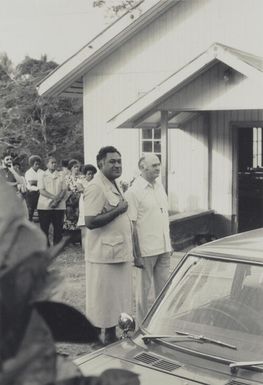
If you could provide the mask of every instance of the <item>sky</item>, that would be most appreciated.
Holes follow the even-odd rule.
[[[52,60],[60,64],[86,44],[93,37],[106,27],[103,9],[92,7],[93,0],[0,0],[0,53],[5,52],[15,65],[22,61],[25,55],[38,59],[43,54],[47,54],[49,60]]]

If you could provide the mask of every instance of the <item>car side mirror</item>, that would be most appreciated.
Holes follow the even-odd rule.
[[[123,332],[121,338],[127,338],[128,336],[128,332],[133,332],[135,329],[135,319],[130,315],[126,313],[121,313],[119,317],[118,323],[119,327]]]

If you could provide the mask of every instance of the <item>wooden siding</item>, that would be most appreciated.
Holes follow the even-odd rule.
[[[229,115],[227,112],[212,112],[210,121],[212,153],[212,180],[211,207],[221,214],[232,215],[232,148],[231,133]]]
[[[169,206],[171,211],[182,212],[208,209],[208,140],[207,129],[204,117],[201,116],[196,119],[191,121],[184,129],[173,129],[169,130],[169,151],[170,155],[169,170],[169,179],[168,183],[169,189]]]
[[[103,83],[103,77],[85,78],[85,86],[90,90],[84,94],[84,144],[85,162],[91,163],[95,164],[96,155],[102,146],[111,145],[115,146],[121,152],[123,160],[123,179],[130,180],[137,171],[137,164],[139,157],[139,130],[130,129],[124,130],[108,130],[106,127],[105,115],[104,114],[111,110],[118,103],[122,96],[108,90],[108,83]],[[97,82],[100,83],[100,87],[97,87]]]
[[[139,155],[139,135],[137,130],[132,131],[106,130],[106,124],[107,120],[134,101],[141,95],[149,90],[204,51],[212,44],[217,41],[227,45],[263,56],[263,46],[258,38],[261,34],[261,18],[263,7],[263,2],[259,0],[244,1],[236,0],[189,0],[180,2],[115,51],[86,74],[84,78],[84,100],[85,160],[94,163],[96,154],[101,145],[110,144],[118,146],[127,160],[124,167],[131,178]],[[253,29],[249,22],[253,19]]]
[[[99,148],[104,145],[114,145],[122,152],[124,169],[123,179],[130,180],[137,171],[137,162],[140,154],[139,143],[139,130],[107,130],[106,126],[107,120],[176,71],[217,41],[227,45],[263,56],[263,46],[258,36],[261,36],[261,21],[263,6],[263,0],[242,1],[238,0],[186,0],[176,5],[102,61],[84,76],[84,99],[85,161],[94,163]],[[188,208],[207,208],[207,190],[205,190],[207,174],[207,145],[205,137],[205,129],[199,120],[198,125],[194,120],[188,130],[170,130],[170,168],[169,172],[171,197],[170,202],[172,209],[188,210]],[[211,118],[213,151],[211,155],[213,162],[213,178],[211,204],[221,212],[231,214],[231,171],[226,171],[226,181],[222,174],[222,167],[232,167],[231,146],[227,141],[231,139],[224,112],[220,114],[215,112]],[[216,189],[219,184],[215,179],[219,174],[222,181],[222,190],[227,202],[223,203]],[[211,72],[209,82],[193,90],[196,96],[209,88],[213,79]],[[246,119],[256,113],[239,112],[239,116]],[[183,195],[187,187],[191,193],[188,198]],[[184,173],[178,174],[178,166],[183,167]],[[178,143],[184,143],[185,152]],[[186,148],[191,148],[191,152],[186,152]],[[172,191],[179,188],[179,193]],[[190,85],[187,92],[191,92]],[[253,28],[250,27],[253,19]]]

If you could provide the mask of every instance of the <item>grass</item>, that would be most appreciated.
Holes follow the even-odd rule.
[[[54,266],[60,271],[64,278],[63,283],[60,288],[60,296],[62,301],[67,303],[75,307],[80,311],[85,312],[85,265],[84,256],[81,249],[80,245],[68,245],[64,250],[57,258],[54,264]]]
[[[85,298],[86,294],[85,283],[85,265],[84,254],[79,244],[75,245],[68,245],[58,257],[54,263],[54,267],[58,270],[63,278],[62,282],[58,287],[58,292],[55,297],[54,300],[60,301],[69,304],[85,314]],[[57,351],[61,354],[65,355],[72,359],[74,359],[79,356],[94,351],[99,347],[95,344],[71,344],[59,343],[57,346]],[[183,253],[174,253],[171,259],[171,268],[173,269],[180,259]],[[135,289],[135,270],[134,268],[133,277],[134,287]],[[135,298],[134,300],[134,309],[135,307]]]
[[[58,292],[54,299],[68,304],[85,314],[85,262],[83,253],[81,249],[80,245],[68,245],[64,250],[57,258],[53,265],[60,273],[63,279],[62,283],[58,287]],[[57,346],[57,351],[61,354],[73,359],[83,354],[91,352],[96,349],[96,345],[92,344],[73,344],[59,343]]]

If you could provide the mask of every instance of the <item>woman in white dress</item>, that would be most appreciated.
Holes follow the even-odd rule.
[[[79,181],[79,191],[83,192],[88,183],[92,180],[97,171],[96,167],[91,164],[87,164],[83,166],[82,170],[83,176]],[[77,225],[81,230],[81,239],[83,253],[85,250],[85,238],[87,230],[87,228],[85,225],[84,208],[83,193],[81,193],[79,201],[79,215]]]

